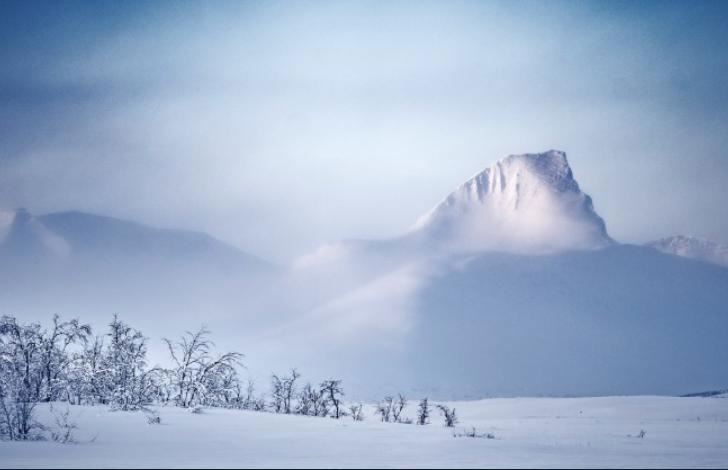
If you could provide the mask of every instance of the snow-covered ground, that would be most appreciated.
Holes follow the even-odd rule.
[[[452,403],[461,419],[456,432],[476,427],[478,431],[492,433],[496,439],[455,438],[452,429],[444,428],[436,411],[429,426],[379,423],[369,408],[365,422],[268,414],[232,410],[206,409],[202,415],[175,408],[159,408],[162,424],[149,426],[143,413],[111,412],[103,407],[73,407],[72,412],[79,427],[76,436],[79,443],[66,445],[49,442],[0,442],[0,467],[376,467],[728,467],[728,398],[606,397],[601,398],[514,398]],[[405,414],[414,418],[417,403],[411,402]],[[40,416],[49,421],[48,406],[40,408]],[[647,433],[643,438],[636,437],[642,429]]]

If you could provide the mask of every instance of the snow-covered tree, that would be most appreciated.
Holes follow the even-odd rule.
[[[68,371],[68,367],[74,357],[68,350],[70,346],[80,343],[85,345],[91,334],[91,327],[86,324],[81,324],[78,319],[63,322],[58,314],[53,317],[51,328],[40,333],[40,344],[41,362],[39,371],[41,375],[36,382],[37,394],[43,401],[47,402],[59,399],[61,392],[66,388],[64,373]]]
[[[19,325],[14,317],[4,316],[0,318],[0,437],[12,440],[27,440],[32,438],[40,426],[34,419],[34,410],[39,399],[40,382],[42,375],[42,341],[41,328],[39,324]]]
[[[212,406],[228,406],[233,402],[238,382],[236,367],[241,365],[243,354],[232,352],[213,357],[210,351],[215,344],[209,339],[210,331],[203,327],[195,332],[188,332],[177,342],[164,339],[174,365],[171,372],[175,396],[175,401],[178,406],[185,407],[195,406],[201,404]]]
[[[340,380],[329,379],[322,382],[320,386],[321,394],[330,406],[332,408],[331,412],[331,416],[336,419],[340,418],[342,414],[342,398],[344,395],[343,389],[341,385],[342,381]]]
[[[147,375],[145,370],[146,364],[147,340],[141,332],[124,323],[115,315],[109,326],[110,330],[108,334],[109,342],[102,361],[101,379],[105,389],[104,397],[106,401],[116,408],[123,410],[139,409],[148,403],[150,399],[147,388],[148,384]]]
[[[386,396],[383,400],[378,403],[376,407],[376,412],[380,417],[382,422],[391,422],[392,411],[394,404],[394,398],[391,396]]]
[[[293,409],[293,399],[295,398],[297,389],[296,382],[300,377],[300,375],[294,367],[289,376],[283,376],[273,375],[271,381],[271,389],[272,399],[271,406],[276,413],[291,414]]]
[[[296,413],[299,414],[309,416],[326,416],[328,413],[328,406],[323,392],[309,383],[308,383],[304,386],[303,386],[298,394]]]

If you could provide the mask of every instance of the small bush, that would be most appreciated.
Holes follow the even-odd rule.
[[[473,427],[468,431],[464,431],[461,433],[454,433],[453,436],[457,438],[461,438],[464,437],[468,438],[489,439],[495,439],[495,435],[491,433],[478,433],[475,427]]]
[[[360,404],[354,405],[350,405],[349,409],[350,411],[350,415],[354,421],[364,421],[363,406],[360,402]]]
[[[55,411],[51,405],[51,411],[54,416],[55,422],[55,427],[50,430],[51,439],[55,442],[63,444],[72,444],[76,443],[74,435],[74,431],[78,428],[77,424],[70,419],[70,409],[68,408],[63,411]]]

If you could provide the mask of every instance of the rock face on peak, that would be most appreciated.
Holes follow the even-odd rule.
[[[412,233],[440,244],[447,251],[473,252],[490,250],[518,253],[539,253],[602,248],[612,243],[603,220],[594,210],[591,198],[581,190],[573,175],[564,152],[551,150],[543,153],[508,156],[467,181],[416,223]]]
[[[647,243],[646,245],[665,253],[728,267],[728,246],[719,244],[705,239],[694,237],[679,235],[665,238]]]

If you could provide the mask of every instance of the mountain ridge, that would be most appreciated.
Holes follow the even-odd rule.
[[[664,253],[714,264],[728,268],[728,245],[721,244],[704,238],[682,235],[674,235],[646,243],[645,245],[658,250]]]

